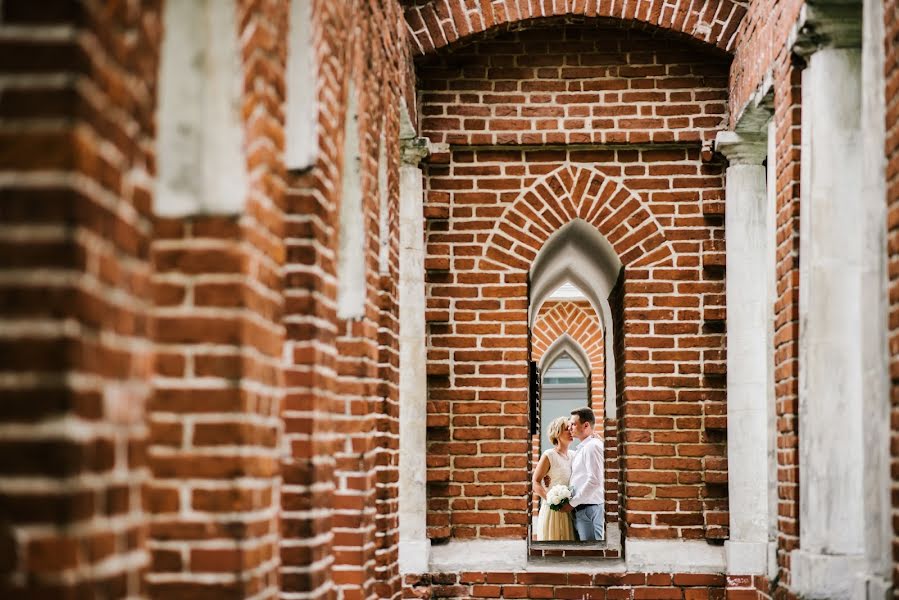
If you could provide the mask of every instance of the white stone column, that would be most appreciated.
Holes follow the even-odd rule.
[[[421,138],[411,138],[402,141],[402,161],[400,173],[399,244],[399,421],[400,462],[399,467],[399,565],[401,573],[423,573],[428,571],[430,548],[426,527],[427,502],[426,433],[427,405],[425,304],[423,177],[419,162],[427,153],[427,141]]]
[[[859,211],[863,184],[861,129],[861,53],[843,5],[838,20],[820,12],[820,5],[810,5],[804,30],[813,44],[802,81],[802,152],[800,241],[799,444],[800,484],[800,548],[791,554],[793,591],[804,598],[849,598],[864,564],[865,540],[862,409],[865,303],[862,297],[866,227]],[[814,45],[828,39],[828,46]]]
[[[765,284],[768,276],[766,167],[762,164],[768,150],[764,137],[723,132],[716,138],[716,150],[727,156],[725,231],[726,238],[727,374],[728,444],[728,491],[730,522],[730,538],[725,544],[728,574],[759,575],[766,573],[768,547],[768,470],[767,447],[769,362],[768,339],[768,290]]]

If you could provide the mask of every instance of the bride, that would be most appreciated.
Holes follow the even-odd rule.
[[[536,537],[538,541],[563,541],[576,540],[570,513],[552,510],[546,500],[547,491],[556,485],[569,485],[571,473],[571,460],[567,451],[573,439],[568,429],[568,418],[559,416],[549,424],[548,433],[553,448],[545,451],[542,455],[535,468],[532,482],[534,491],[542,500],[536,526]],[[544,486],[544,479],[548,476],[550,480],[548,488]]]

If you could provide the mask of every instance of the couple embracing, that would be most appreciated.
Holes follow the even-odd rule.
[[[536,527],[537,541],[596,541],[604,539],[604,498],[603,445],[602,440],[594,436],[595,418],[593,411],[586,407],[571,411],[571,418],[559,417],[551,422],[548,431],[553,448],[546,450],[541,457],[534,471],[533,486],[535,492],[542,500]],[[570,499],[559,508],[551,508],[546,494],[556,485],[565,486],[571,489]],[[569,452],[569,446],[575,438],[581,441],[576,451]],[[549,486],[544,486],[545,478],[549,478]]]

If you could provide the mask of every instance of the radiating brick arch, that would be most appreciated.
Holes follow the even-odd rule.
[[[496,29],[507,28],[533,19],[573,16],[620,19],[678,33],[732,54],[738,26],[746,12],[745,2],[725,0],[431,0],[425,3],[407,8],[405,17],[415,53],[419,55],[429,54],[470,36]]]
[[[561,227],[576,219],[581,219],[594,226],[610,242],[624,267],[654,266],[672,258],[673,252],[661,226],[643,201],[620,183],[586,166],[566,165],[546,175],[525,191],[507,208],[499,219],[484,247],[484,256],[479,267],[483,270],[529,269],[539,251],[550,236]]]
[[[602,415],[604,411],[604,389],[605,369],[603,325],[599,317],[587,301],[576,301],[564,300],[545,303],[532,329],[532,359],[539,363],[548,349],[561,337],[567,335],[581,348],[589,361],[591,381],[591,396],[595,409]]]

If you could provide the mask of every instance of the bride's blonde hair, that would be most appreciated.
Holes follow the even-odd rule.
[[[559,442],[559,438],[564,430],[566,430],[568,426],[568,417],[561,416],[553,420],[549,425],[548,430],[548,434],[550,442],[555,445]]]

